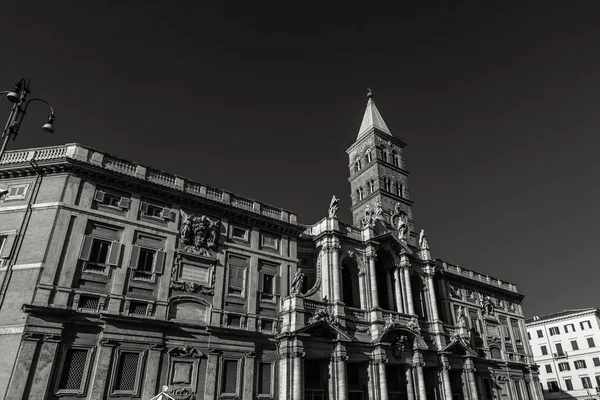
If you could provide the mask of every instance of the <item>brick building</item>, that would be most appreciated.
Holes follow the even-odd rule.
[[[541,389],[526,339],[521,299],[515,285],[431,257],[425,234],[415,232],[403,152],[405,143],[389,130],[370,96],[356,142],[349,148],[352,224],[337,219],[338,201],[334,197],[324,219],[312,225],[299,225],[296,214],[122,159],[79,144],[7,152],[0,161],[0,260],[0,395],[12,399],[149,399],[161,391],[176,399],[266,398],[320,400],[399,399],[541,399]]]

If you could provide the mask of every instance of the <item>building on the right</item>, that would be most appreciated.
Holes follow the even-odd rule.
[[[545,316],[535,316],[526,321],[526,328],[535,363],[539,366],[539,378],[546,399],[598,399],[600,395],[600,333],[599,310],[595,308],[566,310]]]

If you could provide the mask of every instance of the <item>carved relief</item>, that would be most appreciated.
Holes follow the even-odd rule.
[[[328,309],[327,308],[323,308],[315,311],[315,313],[310,317],[308,321],[308,325],[324,320],[330,322],[334,321]]]
[[[457,299],[462,299],[462,290],[459,286],[451,285],[453,284],[448,284],[449,291],[450,297]]]
[[[210,250],[216,250],[217,246],[220,226],[220,221],[211,221],[208,217],[204,216],[197,217],[192,214],[186,214],[183,210],[181,211],[182,221],[180,235],[182,241],[185,246],[183,250],[193,253],[205,255],[210,255]]]
[[[178,389],[172,388],[174,389],[169,389],[167,390],[167,394],[176,400],[196,400],[195,393],[192,389],[186,388],[182,388]]]
[[[186,345],[182,346],[176,347],[168,351],[168,352],[172,357],[197,358],[201,357],[204,355],[200,351],[193,347],[188,345]]]
[[[390,219],[390,223],[395,230],[397,231],[398,237],[401,241],[405,241],[408,239],[410,232],[410,228],[407,213],[401,209],[400,203],[396,203],[394,211],[391,215]]]
[[[329,206],[328,215],[329,218],[335,218],[337,217],[337,213],[339,209],[338,202],[339,202],[339,198],[338,200],[335,195],[333,195]]]
[[[290,289],[290,295],[293,296],[297,296],[301,294],[300,292],[301,292],[303,286],[304,278],[304,272],[299,268],[298,268],[293,278]]]

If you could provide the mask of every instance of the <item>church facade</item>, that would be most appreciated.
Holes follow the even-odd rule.
[[[406,143],[390,132],[369,93],[366,111],[355,142],[348,150],[353,222],[347,224],[338,219],[338,199],[334,197],[322,220],[312,225],[300,225],[292,212],[144,166],[77,144],[7,152],[0,161],[0,352],[0,396],[12,399],[149,399],[162,392],[164,398],[184,399],[403,400],[442,400],[543,399],[538,374],[527,339],[520,294],[515,285],[433,257],[424,231],[415,229],[403,152]]]

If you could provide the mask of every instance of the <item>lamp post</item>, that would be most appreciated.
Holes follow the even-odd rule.
[[[21,79],[16,84],[14,89],[9,91],[1,91],[0,94],[6,94],[6,97],[13,105],[4,129],[0,138],[3,139],[2,146],[0,149],[0,162],[6,148],[11,135],[14,141],[18,134],[20,126],[29,106],[32,102],[41,102],[47,105],[50,109],[50,114],[47,121],[41,128],[48,133],[54,133],[54,127],[53,125],[55,118],[54,110],[48,102],[42,99],[37,98],[27,99],[27,97],[30,92],[30,80]]]

